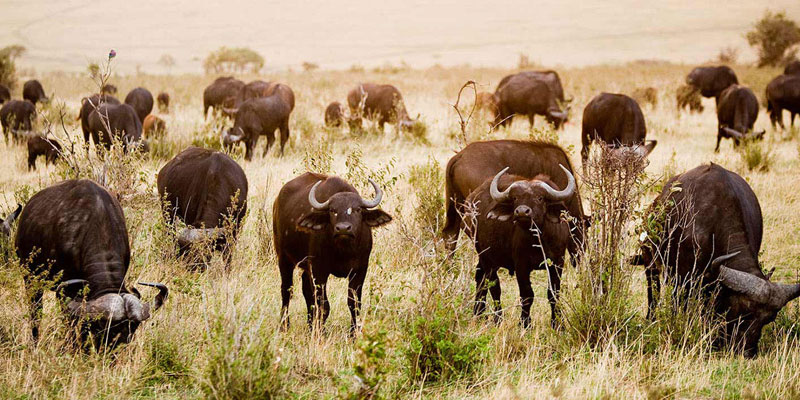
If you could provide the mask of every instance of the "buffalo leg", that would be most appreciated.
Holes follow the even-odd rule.
[[[288,124],[288,120],[281,125],[280,130],[280,156],[283,156],[284,152],[285,145],[289,138],[290,133]]]
[[[534,293],[531,286],[530,275],[530,271],[526,269],[524,270],[516,270],[516,277],[519,288],[521,304],[521,323],[524,329],[530,327],[530,310],[534,300]]]
[[[719,152],[720,144],[722,137],[721,128],[718,132],[717,138],[716,145],[714,152],[716,153]]]
[[[253,139],[251,139],[245,142],[246,149],[245,152],[245,160],[250,161],[252,158],[254,149],[257,143],[257,138]]]
[[[530,114],[528,117],[530,125],[530,130],[533,130],[534,128],[534,120],[535,116],[534,114]]]
[[[39,324],[42,312],[42,305],[43,291],[39,288],[32,287],[37,285],[41,285],[41,282],[30,282],[26,281],[26,288],[28,292],[29,306],[29,321],[30,321],[32,337],[34,344],[38,343],[39,333]]]
[[[350,336],[354,335],[358,330],[358,317],[360,312],[361,304],[362,289],[366,274],[367,266],[362,266],[358,271],[351,275],[348,284],[348,306],[351,316]]]
[[[274,131],[267,133],[267,142],[264,149],[263,156],[265,157],[275,141],[275,136]]]
[[[320,328],[324,326],[330,312],[330,306],[327,294],[327,276],[323,274],[314,274],[314,284],[315,304],[314,327],[319,326]]]
[[[560,293],[561,281],[561,276],[563,269],[563,258],[557,262],[548,264],[547,271],[549,280],[547,295],[551,308],[551,326],[556,329],[559,319],[559,313],[558,302]]]
[[[790,118],[790,127],[793,127],[794,125],[794,120],[797,113],[793,112],[792,111]]]
[[[495,323],[500,323],[502,318],[501,293],[501,289],[497,269],[493,269],[489,274],[488,278],[488,282],[489,290],[491,294],[493,300],[494,320]]]
[[[280,318],[281,325],[281,329],[286,330],[289,326],[288,310],[291,298],[293,285],[293,274],[294,266],[284,257],[279,257],[279,266],[281,278],[281,298],[282,302]],[[305,283],[304,285],[304,291],[305,289]]]
[[[310,271],[307,265],[303,270],[302,275],[302,289],[304,297],[307,307],[307,321],[310,329],[313,327],[313,321],[315,310],[314,287],[313,279]]]
[[[487,286],[485,276],[486,278],[486,274],[484,262],[479,262],[476,267],[475,276],[476,291],[473,312],[475,316],[479,316],[484,313],[486,306]]]
[[[654,313],[660,297],[660,271],[654,267],[647,267],[645,271],[646,278],[648,287],[647,288],[648,304],[647,319],[652,321],[655,317]]]
[[[28,155],[27,163],[28,161],[28,170],[35,170],[36,168],[36,158],[37,158],[36,154],[32,153]]]

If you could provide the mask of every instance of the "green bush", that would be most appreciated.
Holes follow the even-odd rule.
[[[349,400],[378,399],[386,398],[382,389],[387,380],[391,367],[387,349],[387,332],[384,328],[374,332],[364,331],[357,344],[356,357],[352,370],[339,379],[339,398]]]
[[[441,229],[445,219],[444,197],[442,195],[444,192],[444,172],[436,158],[430,157],[428,162],[424,164],[415,165],[410,168],[409,183],[414,189],[417,200],[417,204],[414,210],[414,220],[423,233],[433,238]]]
[[[756,171],[765,172],[769,171],[775,161],[775,157],[770,147],[759,141],[750,141],[746,140],[737,148],[737,152],[740,156],[745,168],[749,171]]]
[[[264,58],[256,52],[248,48],[229,48],[224,46],[219,49],[209,54],[204,61],[204,68],[207,74],[216,73],[234,72],[243,73],[249,71],[253,73],[257,73],[264,67]]]
[[[774,13],[767,11],[762,18],[755,23],[753,29],[746,34],[746,39],[751,46],[755,47],[758,54],[758,66],[777,66],[783,63],[787,60],[793,59],[796,55],[796,50],[792,51],[786,54],[787,49],[797,43],[800,43],[800,27],[792,20],[786,17],[785,12],[780,12]]]

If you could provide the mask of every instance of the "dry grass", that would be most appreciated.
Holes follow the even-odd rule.
[[[459,145],[460,122],[451,105],[464,81],[476,80],[479,90],[491,90],[507,70],[462,68],[447,69],[290,73],[260,77],[290,84],[297,95],[290,144],[282,159],[272,153],[245,163],[237,153],[250,182],[249,210],[229,274],[217,254],[206,273],[190,272],[174,258],[173,246],[156,206],[155,174],[169,156],[201,137],[210,144],[218,127],[201,119],[201,90],[214,78],[190,75],[111,77],[122,95],[137,85],[172,94],[171,114],[163,115],[169,131],[156,157],[131,161],[135,173],[119,176],[128,195],[123,202],[133,248],[128,280],[163,281],[173,290],[167,304],[138,333],[133,343],[111,355],[64,352],[64,330],[51,294],[47,294],[42,344],[30,347],[20,272],[13,259],[0,267],[0,398],[237,398],[274,396],[392,398],[791,398],[799,395],[800,357],[795,326],[800,302],[792,303],[764,333],[761,356],[753,362],[724,352],[711,352],[707,345],[676,346],[645,320],[645,284],[642,270],[623,265],[619,271],[628,275],[625,302],[632,315],[600,344],[582,343],[550,328],[545,272],[533,272],[535,296],[531,330],[520,331],[516,281],[501,275],[506,316],[499,326],[471,317],[472,275],[477,258],[465,240],[450,261],[427,232],[438,224],[435,198],[418,185],[441,191],[440,176],[430,168],[442,168]],[[327,335],[308,334],[299,286],[289,312],[293,323],[288,333],[278,333],[279,283],[275,256],[271,248],[271,204],[282,184],[310,166],[357,179],[372,176],[387,187],[383,208],[397,218],[389,227],[375,232],[375,246],[364,292],[364,334],[350,342],[345,280],[333,279],[329,287],[332,309]],[[673,94],[690,67],[663,64],[582,67],[560,71],[567,94],[576,96],[570,121],[557,137],[578,165],[581,108],[599,91],[629,93],[638,87],[655,86],[659,94],[658,105],[646,113],[650,138],[660,141],[645,171],[649,179],[659,179],[665,171],[680,172],[712,160],[747,177],[762,204],[765,222],[764,244],[761,259],[766,267],[776,267],[775,280],[797,280],[800,255],[798,143],[768,129],[771,163],[769,170],[748,169],[729,141],[714,155],[716,124],[713,100],[704,100],[707,109],[701,114],[676,114]],[[371,132],[353,139],[347,132],[323,129],[324,107],[332,100],[342,101],[350,87],[360,81],[392,82],[403,92],[410,115],[423,114],[429,145],[412,137]],[[23,147],[7,147],[0,162],[3,211],[60,178],[57,166],[27,172]],[[94,91],[92,81],[80,76],[50,74],[40,79],[57,100],[45,114],[56,117],[58,103],[67,108],[67,130],[78,135],[80,129],[75,120],[80,98]],[[466,129],[467,140],[531,136],[526,121],[516,120],[512,128],[489,133],[486,121],[474,120]],[[759,94],[776,71],[735,67],[741,81]],[[579,287],[575,268],[565,268],[564,297]],[[420,370],[416,349],[438,349],[425,354],[429,369]],[[755,129],[768,128],[768,116],[762,111]],[[636,208],[647,206],[656,193],[649,191]],[[594,195],[584,186],[584,197]]]

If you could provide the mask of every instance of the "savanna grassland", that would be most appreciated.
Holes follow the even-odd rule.
[[[659,140],[639,185],[643,188],[623,232],[620,256],[635,252],[638,213],[651,203],[664,177],[712,161],[745,176],[760,200],[765,219],[761,260],[766,270],[775,267],[774,281],[797,281],[800,264],[800,189],[798,131],[773,131],[762,108],[755,129],[768,129],[765,141],[740,153],[726,140],[718,154],[714,154],[716,119],[713,100],[704,99],[705,111],[699,114],[676,113],[674,93],[691,66],[656,63],[635,63],[559,70],[568,96],[575,96],[570,119],[564,130],[552,132],[539,117],[534,130],[521,118],[510,128],[489,132],[485,117],[477,116],[462,134],[452,105],[464,81],[475,80],[480,90],[491,91],[507,70],[460,67],[419,70],[395,69],[308,72],[239,77],[283,82],[293,87],[298,101],[291,119],[291,140],[282,158],[274,150],[262,158],[263,137],[253,162],[244,161],[240,150],[232,155],[245,169],[249,182],[248,214],[229,271],[224,271],[222,258],[216,254],[205,272],[190,271],[176,256],[174,241],[159,212],[155,175],[168,159],[190,144],[218,147],[222,120],[202,120],[202,91],[214,76],[115,76],[109,80],[120,88],[120,97],[136,86],[172,94],[171,113],[162,115],[170,131],[164,139],[152,142],[149,156],[107,156],[108,187],[122,198],[133,251],[126,282],[161,281],[171,288],[169,300],[137,333],[131,344],[110,352],[73,352],[53,294],[46,294],[41,343],[31,346],[19,261],[10,256],[0,269],[0,398],[330,398],[625,398],[800,398],[799,302],[790,303],[765,330],[758,359],[750,360],[710,345],[714,323],[697,308],[677,309],[664,305],[655,323],[645,320],[645,283],[642,269],[620,262],[622,286],[614,299],[596,303],[582,293],[586,269],[567,265],[563,280],[564,321],[558,331],[550,327],[545,271],[533,272],[535,297],[530,330],[520,329],[517,281],[501,272],[505,318],[499,325],[471,316],[476,253],[463,235],[456,253],[449,260],[438,237],[444,212],[444,165],[468,141],[502,138],[534,138],[555,140],[568,151],[578,172],[582,108],[600,91],[629,93],[636,87],[652,86],[658,89],[658,106],[643,105],[650,139]],[[282,184],[307,169],[344,176],[370,197],[366,177],[373,177],[387,191],[381,207],[396,219],[377,231],[364,293],[363,331],[349,340],[345,280],[331,279],[328,290],[332,309],[325,333],[309,333],[297,273],[288,332],[279,333],[280,282],[272,240],[272,203]],[[419,114],[427,129],[398,135],[390,126],[383,135],[372,127],[359,136],[322,126],[324,108],[332,100],[345,101],[347,91],[358,82],[390,82],[400,88],[411,116]],[[28,172],[24,147],[0,144],[0,207],[4,215],[35,192],[66,177],[91,177],[100,160],[76,147],[71,161]],[[66,143],[81,136],[76,118],[81,98],[98,90],[95,82],[83,75],[50,73],[39,78],[54,100],[40,114],[38,124]],[[735,65],[740,81],[762,97],[766,83],[779,71]],[[583,184],[584,207],[590,212],[595,189]],[[471,103],[471,91],[465,90],[463,104]]]

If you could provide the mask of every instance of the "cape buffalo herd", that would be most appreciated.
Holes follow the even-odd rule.
[[[530,327],[534,292],[530,277],[534,270],[546,270],[551,325],[559,326],[559,294],[566,261],[580,262],[593,221],[583,208],[580,182],[592,182],[576,172],[571,159],[572,148],[537,140],[502,139],[468,142],[448,160],[444,173],[444,223],[441,233],[447,260],[454,258],[462,229],[476,250],[474,315],[486,314],[488,294],[492,296],[492,318],[498,323],[503,316],[499,271],[505,269],[518,281],[521,326]],[[725,325],[716,341],[735,345],[748,357],[756,357],[762,330],[788,302],[800,296],[800,284],[773,283],[758,261],[765,227],[755,190],[740,176],[711,162],[671,177],[645,214],[641,227],[646,233],[632,264],[643,265],[647,288],[647,318],[656,319],[662,279],[675,283],[675,290],[699,289],[702,301]],[[144,302],[127,273],[131,262],[130,240],[120,196],[87,179],[69,179],[39,191],[0,222],[0,238],[12,238],[22,268],[33,342],[38,341],[44,291],[53,289],[78,339],[96,347],[129,342],[140,325],[165,303],[169,292],[164,284],[138,282],[159,291],[151,303]],[[221,251],[226,271],[230,270],[235,242],[243,231],[250,198],[247,171],[230,152],[239,142],[245,145],[244,161],[252,161],[259,136],[267,136],[263,155],[274,145],[278,130],[281,156],[289,139],[296,99],[293,89],[284,83],[257,79],[247,83],[232,77],[219,77],[202,91],[204,121],[213,108],[214,136],[228,153],[190,145],[163,165],[155,179],[162,213],[170,230],[181,261],[203,249]],[[346,279],[351,334],[358,334],[362,293],[373,247],[373,229],[388,224],[394,218],[380,208],[385,190],[372,179],[366,179],[375,196],[366,199],[349,181],[337,176],[306,172],[284,183],[274,200],[271,214],[272,232],[261,239],[274,242],[281,292],[280,326],[287,330],[295,269],[300,270],[309,327],[321,329],[330,313],[326,282],[332,276]],[[716,153],[723,137],[733,139],[735,146],[766,134],[755,127],[760,105],[752,90],[741,84],[730,66],[705,66],[692,69],[678,90],[643,86],[629,92],[634,97],[599,91],[583,108],[580,134],[582,167],[594,160],[591,144],[606,146],[612,155],[628,154],[642,161],[654,150],[657,140],[647,140],[647,115],[636,100],[659,107],[659,93],[676,93],[676,107],[703,113],[702,97],[716,99],[717,131]],[[107,83],[101,91],[82,99],[78,116],[85,143],[110,148],[117,139],[126,152],[163,139],[167,121],[152,113],[154,96],[142,86],[131,90],[122,102],[113,96],[117,88]],[[556,133],[567,123],[573,98],[565,98],[564,85],[557,71],[521,71],[501,78],[494,92],[475,92],[474,109],[488,113],[491,129],[510,125],[514,116],[526,116],[533,130],[535,115],[543,116]],[[364,118],[374,121],[382,132],[388,122],[398,131],[413,131],[420,118],[411,119],[401,92],[394,84],[360,83],[347,92],[347,104],[331,101],[323,111],[327,134],[345,127],[359,131]],[[48,165],[76,156],[69,145],[49,135],[38,124],[36,103],[48,101],[41,84],[33,79],[25,83],[21,99],[13,99],[11,90],[0,85],[0,118],[7,143],[26,139],[28,169],[33,170],[40,155]],[[790,111],[790,128],[800,110],[800,63],[794,62],[766,86],[764,102],[773,129],[784,128],[783,110]],[[169,112],[170,95],[161,91],[156,99],[162,116]],[[651,121],[651,135],[659,135],[665,122]],[[209,250],[199,260],[206,266],[213,252]],[[688,300],[682,293],[676,303],[688,307]]]

